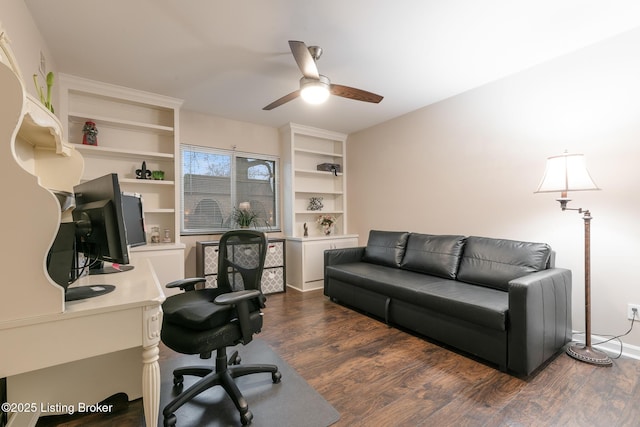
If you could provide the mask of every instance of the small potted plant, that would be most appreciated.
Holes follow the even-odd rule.
[[[248,228],[253,225],[256,226],[257,224],[258,217],[256,213],[250,209],[235,208],[232,215],[233,223],[237,225],[238,227],[243,228]]]
[[[263,218],[260,217],[258,213],[257,213],[251,209],[248,202],[240,203],[239,207],[235,208],[232,214],[231,219],[234,224],[241,228],[258,227],[265,227],[269,228],[270,224]]]
[[[322,229],[324,234],[326,235],[330,235],[332,233],[334,225],[337,220],[335,216],[331,215],[319,215],[316,221]]]

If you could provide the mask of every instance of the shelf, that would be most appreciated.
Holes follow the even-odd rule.
[[[158,251],[162,251],[180,249],[184,249],[185,245],[182,243],[170,242],[172,243],[148,243],[145,245],[138,246],[130,248],[130,252],[143,252]]]
[[[157,208],[155,209],[145,209],[145,213],[175,213],[175,209],[171,208],[167,208],[165,209],[161,208]]]
[[[317,215],[328,214],[339,215],[344,214],[344,210],[333,210],[313,211],[305,210],[303,211],[296,211],[295,214],[298,215]]]
[[[299,194],[312,194],[339,195],[343,195],[344,193],[343,191],[339,190],[333,191],[313,190],[295,190],[294,193]]]
[[[332,157],[337,158],[342,158],[343,154],[337,153],[318,150],[305,149],[297,148],[293,150],[297,153],[304,153],[316,155]]]
[[[103,116],[98,116],[85,114],[78,112],[69,112],[68,116],[70,121],[81,123],[88,121],[95,122],[98,127],[102,125],[107,126],[112,126],[120,128],[126,128],[136,130],[151,131],[164,134],[173,134],[175,128],[168,126],[164,126],[155,124],[140,122],[125,120]]]
[[[160,180],[144,179],[146,180],[131,178],[127,178],[119,177],[118,179],[120,184],[125,184],[156,185],[160,185],[173,186],[175,183],[175,181],[167,180]],[[81,182],[85,182],[94,179],[98,178],[98,176],[85,176],[81,178]]]
[[[175,181],[169,180],[160,180],[146,179],[124,178],[119,178],[120,183],[134,184],[147,185],[175,185]]]
[[[84,155],[89,155],[93,154],[99,156],[125,157],[129,158],[133,156],[141,158],[172,160],[175,158],[174,154],[153,152],[116,148],[101,146],[78,144],[71,144]]]
[[[20,137],[34,147],[53,150],[58,154],[69,156],[72,149],[71,144],[65,143],[62,139],[62,125],[56,116],[44,107],[44,105],[33,97],[27,94],[24,112],[24,117],[19,132]]]
[[[358,238],[358,234],[332,234],[327,236],[323,235],[318,236],[300,237],[296,236],[296,237],[291,236],[286,238],[286,240],[301,242],[308,241],[319,241],[335,239],[349,239]]]
[[[317,175],[332,176],[336,177],[333,172],[325,171],[321,171],[309,169],[295,169],[294,173],[307,174]],[[337,175],[338,177],[343,175],[342,173],[338,173]]]

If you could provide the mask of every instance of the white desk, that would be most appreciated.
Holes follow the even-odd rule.
[[[116,285],[116,289],[109,294],[84,300],[67,302],[65,312],[23,319],[0,322],[0,377],[8,377],[8,402],[35,403],[39,413],[26,412],[10,414],[8,426],[28,425],[41,415],[50,415],[58,412],[45,405],[50,404],[72,405],[77,413],[80,404],[94,404],[117,392],[126,392],[131,400],[143,396],[146,425],[156,427],[158,420],[160,392],[160,374],[158,360],[162,312],[160,306],[165,297],[150,262],[146,260],[132,271],[100,276],[89,276],[78,280],[78,285],[106,283]],[[60,412],[66,413],[68,406]]]

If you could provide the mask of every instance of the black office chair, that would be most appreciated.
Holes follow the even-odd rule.
[[[183,375],[194,375],[202,378],[178,395],[163,410],[164,426],[176,426],[175,411],[197,395],[216,385],[222,386],[231,398],[240,413],[242,425],[250,424],[253,416],[249,410],[248,404],[235,383],[234,378],[255,373],[271,373],[273,383],[280,383],[281,375],[276,365],[241,365],[237,352],[228,357],[226,348],[241,343],[245,345],[251,341],[253,334],[260,332],[263,323],[261,310],[266,299],[261,291],[260,284],[266,255],[267,239],[264,233],[253,230],[234,230],[224,234],[219,241],[217,288],[196,289],[196,285],[205,281],[204,278],[185,279],[170,283],[166,287],[179,287],[187,292],[168,297],[162,305],[164,313],[161,339],[170,348],[183,354],[199,354],[202,359],[210,358],[213,350],[217,351],[215,366],[197,366],[174,369],[174,386],[179,390],[183,387]]]

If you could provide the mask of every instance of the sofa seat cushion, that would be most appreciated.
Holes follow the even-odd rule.
[[[474,324],[501,331],[506,330],[506,322],[508,310],[508,293],[494,289],[462,283],[456,281],[400,269],[395,269],[373,264],[359,262],[328,266],[326,270],[326,276],[341,281],[396,299],[464,320]]]
[[[409,234],[408,232],[398,232],[371,230],[369,234],[368,240],[363,259],[364,261],[396,268],[400,267],[405,251],[406,244]]]
[[[465,240],[465,236],[453,235],[431,235],[427,234],[411,233],[407,243],[404,257],[402,261],[401,268],[445,278],[450,279],[455,279],[463,249]]]
[[[457,275],[457,279],[464,282],[490,287],[501,290],[508,291],[508,281],[545,269],[550,256],[551,250],[547,244],[470,236],[467,238]]]

